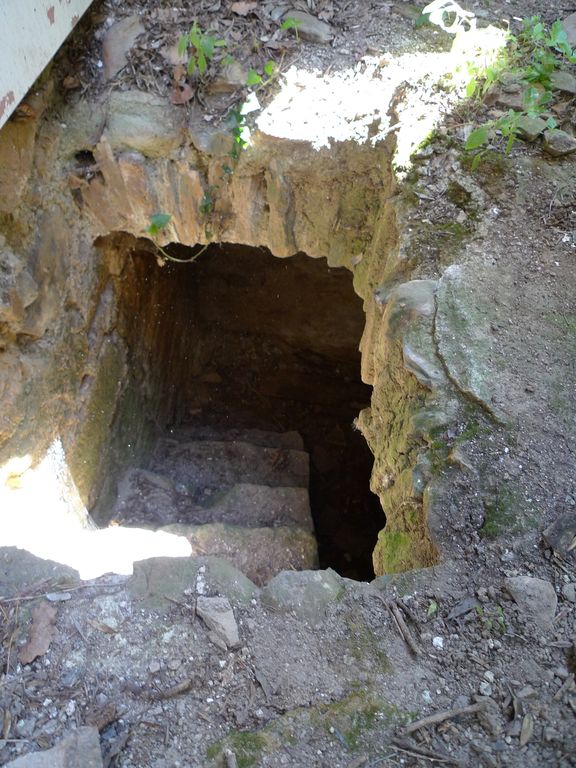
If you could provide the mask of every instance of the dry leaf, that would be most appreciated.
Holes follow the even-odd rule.
[[[241,0],[237,2],[233,2],[230,8],[232,12],[236,14],[241,16],[245,16],[257,8],[258,3],[256,2],[243,1]]]
[[[182,64],[178,64],[173,67],[172,73],[173,71],[173,78],[176,83],[180,82],[180,80],[184,78],[186,74],[186,67]]]
[[[67,75],[62,82],[64,89],[69,90],[73,90],[79,88],[81,85],[81,81],[77,76]]]
[[[118,716],[117,713],[116,706],[113,702],[109,702],[102,707],[98,708],[89,709],[85,716],[85,721],[86,725],[95,726],[100,732],[108,725],[116,720]]]
[[[194,96],[194,92],[190,86],[187,83],[182,86],[177,86],[171,90],[170,95],[170,99],[173,104],[180,105],[185,104],[191,100]]]
[[[88,619],[87,622],[96,629],[101,632],[108,634],[117,634],[118,630],[105,623],[96,620]]]
[[[533,716],[529,713],[524,716],[521,729],[520,738],[519,742],[521,747],[525,746],[533,735],[534,725]]]
[[[8,739],[10,733],[12,722],[12,717],[10,709],[7,707],[4,712],[2,720],[2,739]]]
[[[35,119],[38,115],[37,111],[29,104],[25,102],[21,102],[18,106],[15,111],[15,119]]]
[[[48,651],[54,632],[54,626],[58,609],[46,602],[42,602],[33,609],[32,616],[32,624],[29,639],[25,646],[20,650],[19,659],[22,664],[29,664],[37,657],[44,654]]]

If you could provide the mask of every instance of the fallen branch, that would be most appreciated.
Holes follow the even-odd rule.
[[[416,643],[402,615],[401,611],[394,601],[388,600],[376,590],[372,590],[372,594],[378,598],[388,609],[394,621],[401,636],[415,656],[420,655],[420,649]]]
[[[439,712],[416,721],[407,726],[402,735],[407,735],[427,726],[439,724],[447,720],[455,718],[462,715],[474,714],[483,710],[487,705],[487,701],[483,701],[464,707]]]

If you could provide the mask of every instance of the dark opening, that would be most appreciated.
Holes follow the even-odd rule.
[[[133,348],[133,363],[154,369],[165,425],[298,431],[310,456],[311,476],[310,493],[321,567],[331,567],[350,578],[365,579],[373,578],[372,555],[378,531],[384,526],[384,517],[378,498],[368,490],[373,458],[361,434],[354,429],[354,418],[369,404],[371,388],[361,383],[359,345],[364,323],[361,299],[353,291],[351,274],[345,269],[329,269],[324,259],[312,259],[303,254],[284,259],[274,258],[268,250],[235,245],[210,246],[191,264],[168,263],[160,268],[149,251],[133,251],[124,279],[123,309],[125,330]],[[166,250],[180,259],[189,259],[196,250],[173,244]]]

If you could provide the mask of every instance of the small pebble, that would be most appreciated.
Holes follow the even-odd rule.
[[[479,687],[479,691],[481,695],[486,696],[491,696],[492,692],[492,687],[488,682],[484,681],[481,681]]]
[[[432,639],[432,643],[435,649],[443,649],[444,645],[444,641],[442,637],[441,636],[437,636]]]

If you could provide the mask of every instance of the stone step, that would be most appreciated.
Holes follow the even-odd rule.
[[[164,438],[158,445],[151,466],[152,471],[165,475],[175,483],[177,490],[189,493],[195,501],[205,501],[205,490],[226,490],[238,484],[253,484],[258,485],[308,488],[309,478],[309,455],[302,451],[283,448],[267,448],[243,442],[228,442],[207,440],[182,443]]]
[[[303,488],[262,486],[250,484],[237,484],[227,491],[210,495],[208,505],[199,505],[188,496],[178,492],[175,485],[169,478],[143,469],[133,468],[126,473],[119,484],[117,499],[112,516],[120,523],[130,525],[144,525],[154,527],[174,523],[181,523],[198,525],[217,522],[248,527],[261,527],[296,526],[313,532],[313,526],[307,490]]]
[[[255,583],[260,586],[265,584],[281,571],[290,570],[309,570],[318,568],[318,556],[316,539],[310,531],[294,527],[274,527],[249,528],[216,523],[198,526],[190,526],[179,524],[164,526],[159,530],[185,537],[191,543],[193,555],[216,555],[228,561]]]
[[[222,429],[215,427],[185,424],[169,430],[165,439],[172,439],[180,442],[199,441],[244,442],[263,447],[292,449],[300,451],[304,450],[304,442],[300,434],[296,431],[276,432],[250,428],[244,429],[240,428]]]
[[[243,483],[234,486],[222,495],[216,495],[211,506],[201,509],[204,519],[200,519],[200,513],[195,515],[194,523],[221,522],[230,525],[241,525],[245,527],[264,527],[295,526],[313,533],[314,529],[310,508],[308,489],[292,487],[272,487]]]

